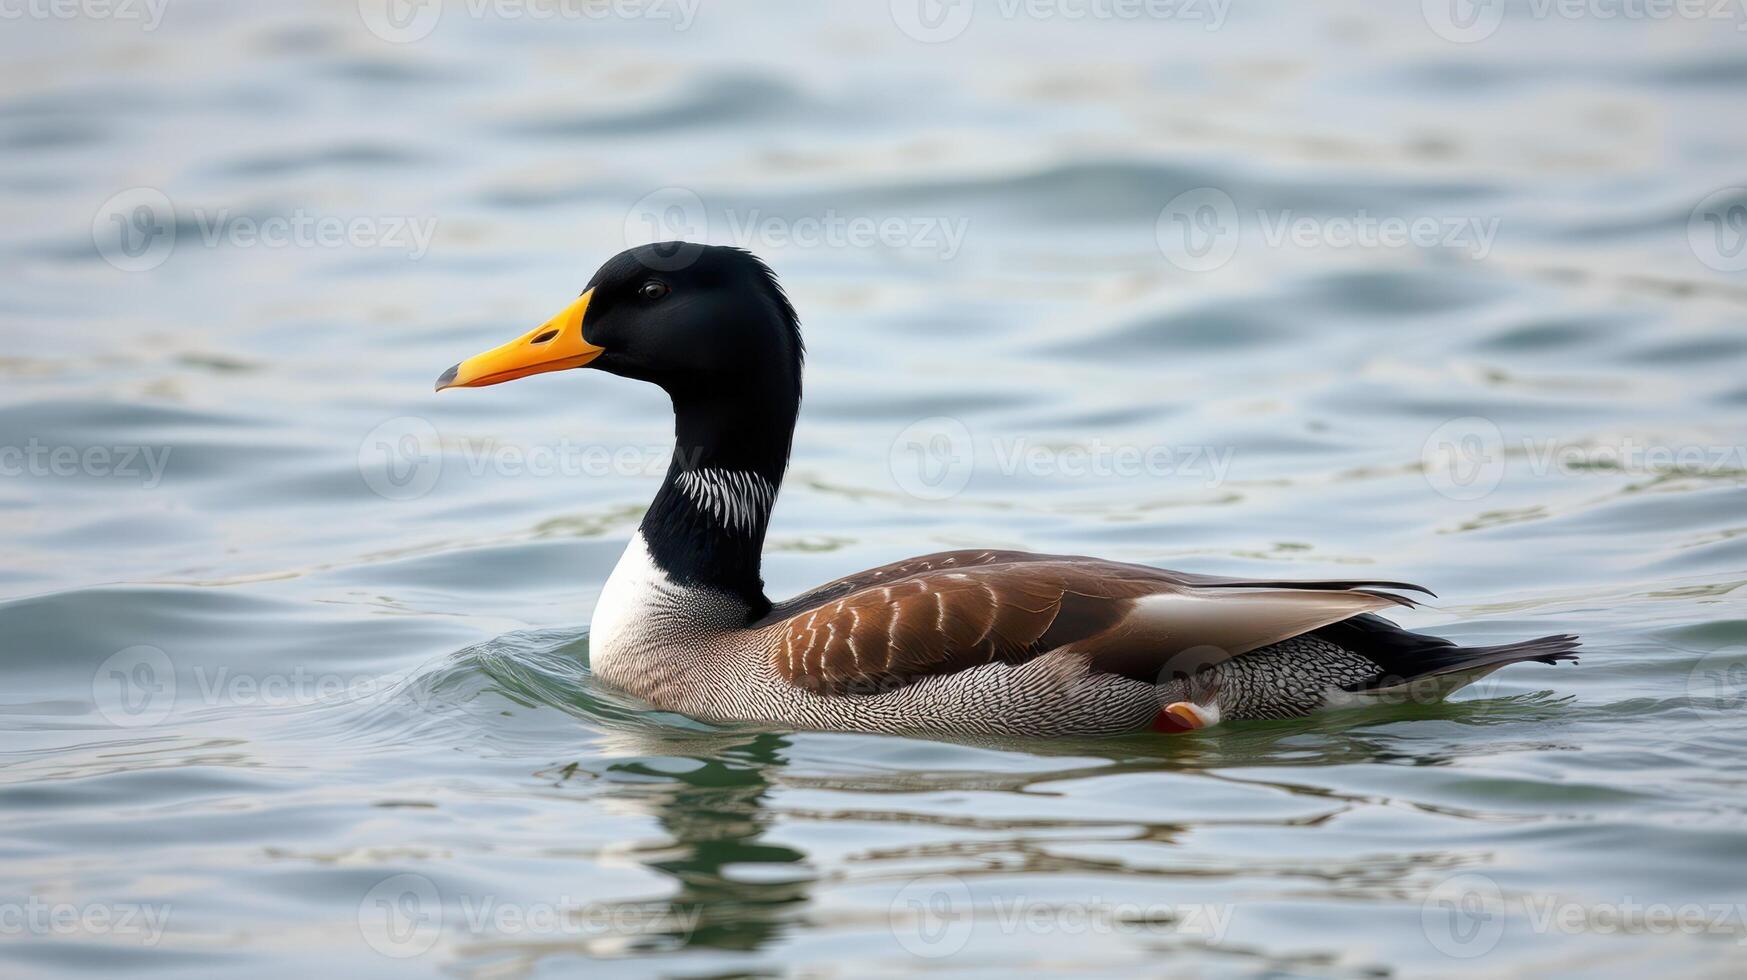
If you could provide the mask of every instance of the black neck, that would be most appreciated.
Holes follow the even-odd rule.
[[[744,601],[752,618],[763,615],[769,608],[761,577],[761,555],[772,505],[786,469],[798,405],[779,391],[758,395],[700,392],[677,384],[671,388],[676,418],[676,441],[673,459],[664,481],[639,526],[654,563],[678,584],[708,588]]]

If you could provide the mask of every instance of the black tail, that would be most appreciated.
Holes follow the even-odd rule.
[[[1531,661],[1552,664],[1564,661],[1576,661],[1580,639],[1574,635],[1562,634],[1505,644],[1477,647],[1461,647],[1450,640],[1406,630],[1374,614],[1364,614],[1316,630],[1311,634],[1366,657],[1379,665],[1382,672],[1377,680],[1354,689],[1385,687],[1430,676],[1500,667],[1514,663]]]
[[[1424,673],[1440,673],[1532,661],[1551,665],[1563,661],[1575,662],[1579,659],[1576,651],[1582,644],[1578,636],[1570,634],[1559,634],[1505,644],[1480,647],[1454,647],[1451,654],[1438,668]]]

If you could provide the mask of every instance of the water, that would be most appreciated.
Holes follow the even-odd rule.
[[[1743,966],[1747,526],[1747,284],[1739,271],[1747,69],[1739,17],[1627,16],[1517,3],[1456,24],[1417,4],[1245,2],[1142,17],[984,3],[924,22],[900,5],[623,6],[451,5],[438,21],[365,19],[356,4],[172,2],[152,29],[118,15],[13,19],[2,34],[0,356],[0,652],[0,958],[18,975],[153,969],[214,975],[848,974],[1300,975],[1526,973],[1737,975]],[[588,611],[663,468],[671,418],[658,392],[603,375],[559,375],[433,396],[438,371],[555,313],[618,248],[661,231],[744,244],[771,259],[802,309],[810,349],[806,404],[766,568],[777,596],[885,560],[955,545],[1080,552],[1215,573],[1387,577],[1427,583],[1443,596],[1404,620],[1467,641],[1581,632],[1580,667],[1515,667],[1451,704],[1105,742],[989,744],[716,729],[598,691],[586,671]]]

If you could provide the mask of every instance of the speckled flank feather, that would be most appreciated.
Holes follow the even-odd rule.
[[[1212,670],[1218,687],[1217,701],[1223,720],[1279,719],[1306,715],[1329,706],[1331,693],[1366,684],[1382,673],[1377,665],[1361,656],[1314,636],[1299,636],[1220,664]]]
[[[1463,648],[1442,639],[1412,634],[1373,616],[1369,629],[1405,634],[1427,642],[1415,645],[1438,651],[1440,656],[1426,656],[1414,662],[1386,662],[1345,647],[1319,634],[1352,635],[1351,629],[1334,629],[1298,636],[1218,664],[1206,672],[1201,685],[1212,689],[1222,720],[1249,720],[1297,717],[1325,709],[1349,707],[1375,701],[1435,702],[1501,667],[1528,660],[1550,664],[1576,660],[1577,637],[1562,635],[1492,647]],[[1161,699],[1207,703],[1197,695],[1196,685],[1179,680],[1160,685]]]

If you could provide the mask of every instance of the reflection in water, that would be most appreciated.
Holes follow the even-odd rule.
[[[696,923],[689,934],[678,937],[684,945],[730,950],[760,950],[800,917],[816,874],[801,851],[761,840],[774,819],[766,807],[771,769],[783,766],[784,737],[764,733],[745,740],[713,740],[708,756],[677,756],[697,764],[676,773],[672,767],[640,760],[613,763],[607,772],[650,780],[633,782],[607,781],[609,799],[631,802],[653,815],[670,840],[660,845],[638,847],[629,854],[653,870],[673,878],[680,888],[668,901],[675,920]]]

